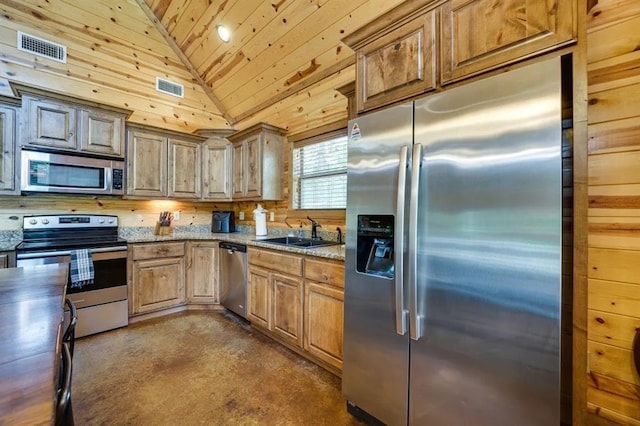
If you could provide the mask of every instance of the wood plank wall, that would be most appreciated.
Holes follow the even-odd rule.
[[[22,229],[22,216],[29,214],[69,214],[73,213],[96,214],[110,214],[119,216],[120,227],[153,227],[160,211],[181,211],[181,220],[174,222],[174,226],[200,225],[211,224],[211,210],[234,210],[237,218],[240,211],[245,213],[245,221],[237,220],[237,223],[249,226],[254,226],[252,211],[258,206],[256,201],[218,203],[169,200],[125,200],[112,197],[49,195],[30,195],[26,196],[0,196],[0,230],[17,231]],[[282,180],[284,200],[261,202],[264,209],[275,212],[275,221],[267,223],[268,228],[297,229],[301,221],[306,232],[310,232],[310,222],[289,209],[289,165],[291,157],[291,144],[286,143],[284,169]],[[318,216],[310,215],[321,222],[322,230],[334,232],[338,225],[344,230],[344,217],[329,217],[323,212],[318,212]]]
[[[167,200],[126,200],[110,197],[55,195],[30,195],[26,196],[0,196],[0,229],[4,231],[13,230],[17,231],[22,229],[22,217],[27,214],[106,214],[119,216],[119,226],[124,227],[153,227],[161,211],[180,211],[181,215],[180,220],[174,222],[173,226],[202,225],[211,224],[211,211],[216,209],[225,210],[230,209],[230,203],[210,203]]]
[[[640,2],[636,0],[598,0],[588,13],[587,28],[587,47],[589,103],[588,116],[589,217],[588,252],[588,342],[589,364],[587,406],[592,424],[611,424],[640,425],[640,380],[632,362],[632,342],[636,331],[640,326],[640,74],[638,70],[640,66]]]

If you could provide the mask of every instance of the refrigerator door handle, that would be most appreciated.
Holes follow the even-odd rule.
[[[401,146],[400,152],[397,191],[396,211],[394,229],[394,245],[395,249],[394,262],[395,286],[395,311],[396,333],[404,336],[407,332],[407,322],[408,312],[405,308],[404,283],[404,236],[405,202],[406,177],[408,165],[408,146]]]
[[[423,145],[416,143],[413,149],[411,187],[409,211],[409,226],[408,235],[409,239],[408,250],[408,254],[409,258],[408,262],[409,310],[410,323],[409,324],[410,338],[414,340],[419,340],[422,335],[422,318],[418,313],[417,280],[417,235],[418,213],[418,201],[420,181],[419,182]]]

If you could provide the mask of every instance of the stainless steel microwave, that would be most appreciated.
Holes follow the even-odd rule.
[[[124,191],[124,160],[76,155],[58,152],[47,152],[22,149],[21,154],[21,192],[36,192],[105,195],[122,195]]]

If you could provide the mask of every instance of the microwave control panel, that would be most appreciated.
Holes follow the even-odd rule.
[[[112,174],[112,188],[115,190],[122,190],[123,188],[123,169],[113,169]]]

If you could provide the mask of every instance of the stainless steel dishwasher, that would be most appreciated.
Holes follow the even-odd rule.
[[[247,260],[246,245],[237,244],[225,242],[220,242],[219,246],[220,264],[221,303],[224,307],[241,316],[246,319],[247,270]]]

